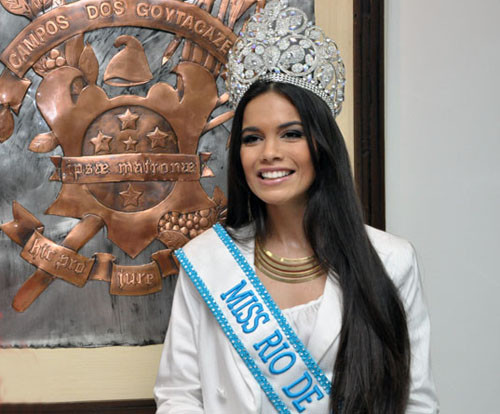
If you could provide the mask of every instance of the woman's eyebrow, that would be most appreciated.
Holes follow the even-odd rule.
[[[297,125],[302,127],[302,122],[298,121],[291,121],[279,125],[277,128],[278,129],[282,129],[286,128],[290,126]],[[242,128],[241,134],[245,133],[246,132],[258,132],[259,130],[259,128],[252,126],[250,126],[243,129]]]
[[[247,127],[243,129],[242,128],[241,134],[245,133],[246,132],[258,132],[259,130],[259,128],[251,126],[250,126],[248,127]]]
[[[298,121],[292,121],[279,125],[278,128],[281,129],[286,128],[290,126],[297,125],[302,127],[302,122]]]

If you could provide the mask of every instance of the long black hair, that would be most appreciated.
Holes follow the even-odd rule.
[[[289,84],[260,81],[253,84],[242,98],[235,112],[230,140],[228,167],[228,211],[226,225],[234,230],[253,222],[259,237],[266,236],[266,205],[251,192],[246,182],[240,159],[241,135],[244,110],[250,101],[261,94],[272,91],[282,95],[295,106],[300,116],[316,173],[315,179],[308,192],[308,201],[304,218],[305,233],[317,257],[327,270],[337,278],[343,294],[343,313],[339,348],[334,370],[331,398],[332,412],[346,414],[403,414],[407,405],[410,376],[410,346],[405,311],[396,288],[387,274],[367,235],[362,216],[362,211],[354,186],[348,155],[342,135],[327,104],[312,92]]]

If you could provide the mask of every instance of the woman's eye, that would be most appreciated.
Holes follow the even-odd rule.
[[[303,131],[299,130],[289,130],[291,131],[287,131],[283,136],[284,138],[293,139],[298,139],[303,137],[304,135]]]
[[[260,138],[259,136],[255,135],[247,135],[242,137],[242,143],[245,144],[249,144],[257,142]]]

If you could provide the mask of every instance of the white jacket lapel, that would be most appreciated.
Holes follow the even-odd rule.
[[[319,308],[315,326],[314,328],[307,347],[313,358],[323,367],[322,360],[331,346],[338,346],[338,341],[340,333],[342,320],[342,296],[337,282],[329,274],[325,287],[323,299]],[[329,354],[329,358],[331,355],[336,356],[336,352]],[[327,372],[331,371],[331,367],[327,367]]]

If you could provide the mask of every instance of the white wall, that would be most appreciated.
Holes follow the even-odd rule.
[[[432,346],[434,374],[444,414],[500,414],[500,75],[500,0],[422,0],[418,1],[386,0],[386,150],[387,230],[412,240],[419,254],[433,328]]]

